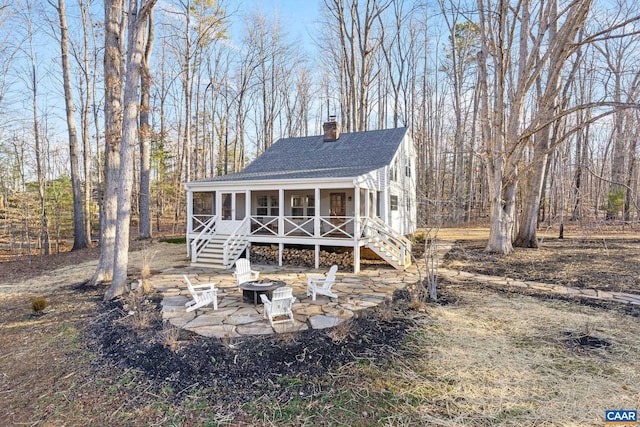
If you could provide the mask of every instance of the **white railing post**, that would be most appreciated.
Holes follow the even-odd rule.
[[[313,232],[315,238],[319,238],[321,234],[320,210],[320,188],[316,187],[314,191],[314,201],[315,199],[314,210],[315,213],[314,218],[314,234]]]

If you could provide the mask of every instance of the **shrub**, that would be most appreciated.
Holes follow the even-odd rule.
[[[608,203],[606,207],[607,215],[607,219],[613,219],[617,218],[618,213],[623,210],[625,198],[625,193],[624,189],[620,188],[616,188],[607,194]]]
[[[41,313],[48,305],[48,303],[45,297],[36,297],[32,299],[31,304],[32,310],[36,313]]]

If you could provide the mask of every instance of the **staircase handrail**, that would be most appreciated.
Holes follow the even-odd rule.
[[[229,254],[234,250],[242,245],[246,243],[247,239],[246,240],[247,232],[242,230],[248,230],[248,223],[250,219],[250,216],[246,216],[238,225],[225,241],[223,245],[223,264],[225,267],[229,266]]]
[[[398,240],[406,247],[410,250],[412,246],[412,244],[410,240],[401,234],[397,232],[386,223],[380,219],[376,217],[370,217],[366,225],[370,228],[376,230],[385,234],[390,237],[394,240]],[[372,223],[377,227],[371,227],[368,223]]]
[[[207,245],[207,244],[215,234],[215,229],[217,225],[218,215],[213,215],[210,219],[205,222],[202,229],[198,235],[194,239],[191,243],[191,248],[192,262],[196,262],[197,258]]]
[[[407,256],[411,257],[411,249],[412,245],[411,241],[391,228],[390,226],[378,218],[371,217],[364,223],[362,234],[366,233],[366,230],[370,230],[378,238],[395,250],[402,265],[406,264]]]

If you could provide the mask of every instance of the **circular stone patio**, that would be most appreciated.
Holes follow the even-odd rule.
[[[306,294],[306,273],[314,274],[325,273],[329,270],[318,270],[301,267],[263,265],[253,264],[252,269],[260,272],[260,279],[281,280],[291,287],[296,300],[293,305],[294,321],[271,326],[268,320],[263,318],[263,306],[250,304],[243,301],[241,289],[237,286],[231,270],[218,270],[207,268],[194,267],[172,268],[150,278],[152,286],[163,294],[162,309],[163,319],[173,325],[209,337],[233,337],[302,331],[310,328],[317,329],[332,327],[356,315],[358,312],[382,303],[391,298],[393,292],[419,280],[417,268],[413,265],[405,271],[399,271],[390,267],[374,266],[365,266],[359,274],[338,271],[332,290],[340,297],[336,300],[331,300],[325,296],[318,295],[316,301],[312,301]],[[211,306],[186,313],[185,304],[190,298],[182,274],[186,274],[194,285],[214,282],[218,291],[218,309],[214,310]]]

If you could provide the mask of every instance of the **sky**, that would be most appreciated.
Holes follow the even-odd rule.
[[[237,0],[231,3],[237,4],[238,13],[242,14],[248,12],[259,11],[268,16],[278,16],[282,21],[284,26],[289,28],[291,35],[295,38],[303,38],[308,36],[312,31],[311,27],[314,25],[314,21],[319,13],[321,9],[323,2],[319,0]],[[233,7],[232,5],[229,10]]]
[[[244,17],[249,14],[257,11],[269,18],[277,17],[281,22],[281,28],[285,29],[289,35],[291,40],[301,41],[300,46],[307,51],[312,42],[312,37],[315,33],[314,28],[317,24],[317,18],[323,4],[322,0],[229,0],[228,11],[238,15],[241,19],[232,19],[232,24],[230,31],[233,39],[238,40],[242,39],[242,34],[244,23]]]

